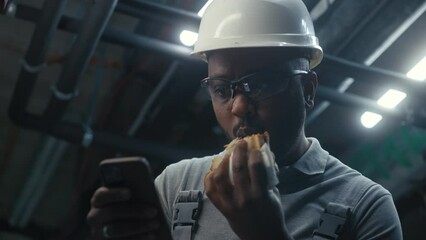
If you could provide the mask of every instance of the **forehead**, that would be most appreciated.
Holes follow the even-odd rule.
[[[263,48],[242,48],[240,49],[228,49],[216,50],[209,53],[208,66],[209,76],[221,76],[238,77],[253,72],[272,66],[281,65],[290,69],[291,69],[289,62],[297,57],[295,53],[291,51],[277,51],[277,49]]]

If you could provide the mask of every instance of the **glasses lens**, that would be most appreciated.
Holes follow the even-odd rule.
[[[229,100],[232,96],[232,90],[231,86],[230,81],[223,80],[219,79],[204,79],[201,84],[202,84],[202,87],[206,89],[212,101],[221,102],[225,102]]]
[[[287,88],[290,77],[281,72],[276,72],[261,72],[253,74],[242,80],[243,84],[246,83],[250,90],[245,93],[252,99],[256,101],[264,99],[283,91]]]

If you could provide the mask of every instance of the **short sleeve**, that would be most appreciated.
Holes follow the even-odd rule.
[[[378,239],[398,240],[402,239],[402,231],[400,221],[391,194],[381,186],[376,184],[369,188],[362,198],[354,210],[354,216],[356,220],[355,230],[356,234],[355,239],[363,240]]]

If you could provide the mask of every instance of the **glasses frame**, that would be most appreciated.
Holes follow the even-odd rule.
[[[276,93],[266,97],[254,100],[249,94],[250,92],[250,87],[247,82],[244,82],[244,80],[258,74],[261,74],[266,72],[270,72],[285,73],[289,73],[282,78],[288,80],[288,81],[296,76],[301,75],[307,75],[312,72],[309,70],[281,70],[276,68],[272,69],[264,70],[260,71],[246,75],[236,80],[230,80],[224,77],[207,77],[201,80],[200,84],[202,89],[206,89],[208,95],[210,100],[213,100],[209,88],[209,81],[216,80],[224,81],[225,85],[230,85],[231,95],[228,99],[224,99],[225,102],[227,102],[235,97],[236,90],[240,91],[243,95],[255,102],[265,99],[277,94],[286,89],[284,88]]]

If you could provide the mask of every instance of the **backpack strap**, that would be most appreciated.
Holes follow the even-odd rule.
[[[334,202],[329,202],[320,217],[320,221],[317,228],[312,235],[312,239],[317,240],[336,240],[340,237],[346,234],[347,236],[348,229],[346,225],[352,214],[355,207],[367,189],[374,185],[375,183],[361,175],[359,175],[348,182],[347,186],[345,186],[345,190],[341,192]]]
[[[203,195],[202,191],[198,190],[190,190],[188,191],[180,191],[176,199],[175,206],[175,210],[173,216],[172,225],[172,229],[174,240],[191,240],[193,236],[192,235],[197,231],[198,225],[198,219],[200,215],[202,207],[202,201]]]

